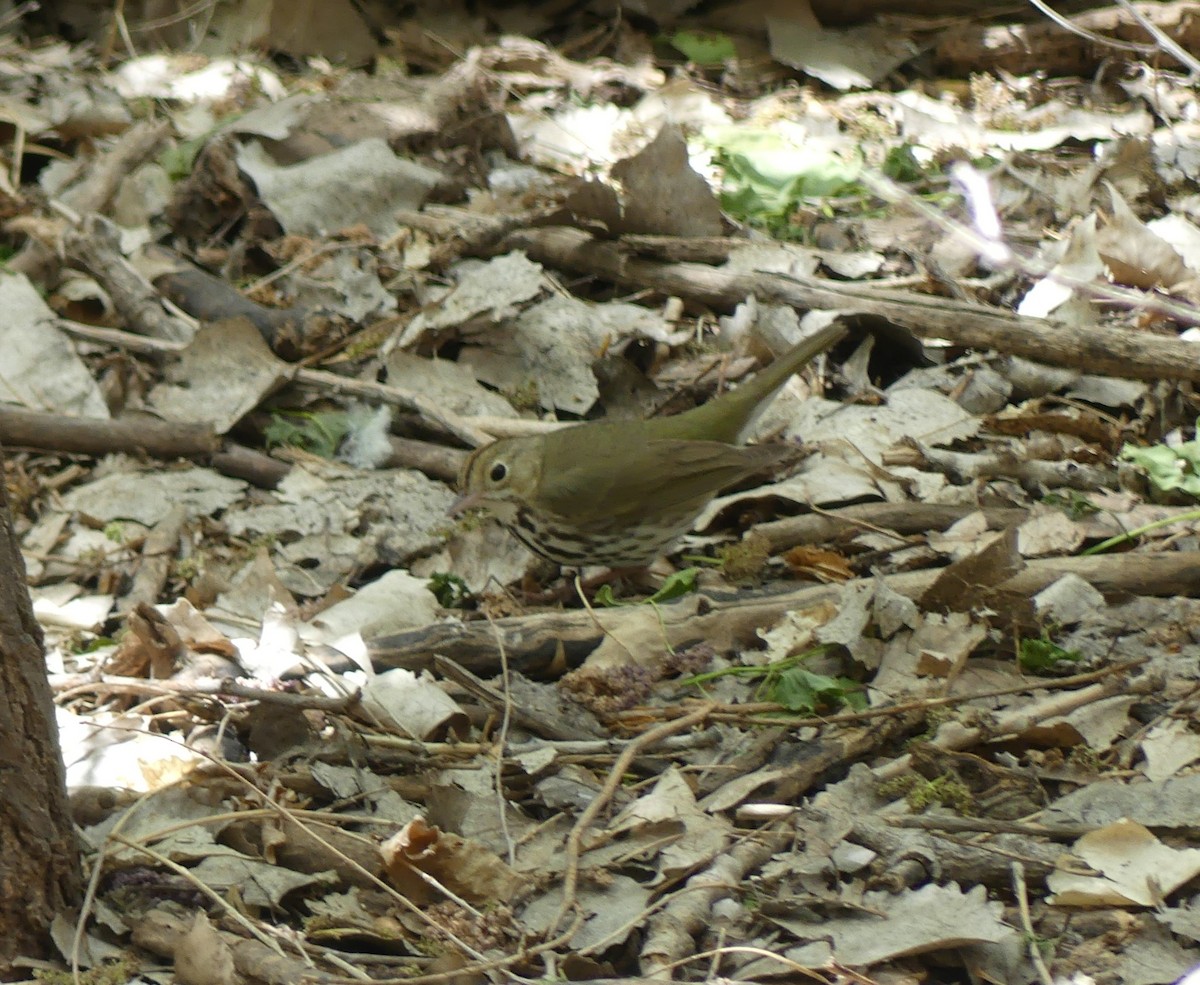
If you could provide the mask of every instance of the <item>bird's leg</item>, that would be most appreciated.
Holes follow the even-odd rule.
[[[527,601],[531,604],[564,604],[580,598],[582,592],[585,600],[590,600],[603,584],[625,587],[652,595],[662,584],[663,576],[655,570],[658,566],[658,561],[653,565],[628,566],[602,569],[584,577],[582,571],[563,570],[563,583],[538,593],[526,594]]]

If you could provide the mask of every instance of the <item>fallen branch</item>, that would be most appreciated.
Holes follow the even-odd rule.
[[[418,393],[388,385],[345,377],[333,373],[293,366],[288,371],[294,383],[324,393],[337,392],[402,408],[413,412],[430,425],[472,446],[490,443],[491,436],[478,428],[468,419],[437,407]],[[157,340],[118,330],[94,327],[60,319],[54,323],[70,335],[109,345],[152,357],[176,355],[184,349],[184,345]],[[441,456],[438,467],[445,469],[450,459]]]
[[[982,305],[926,295],[873,288],[869,285],[754,271],[735,271],[692,263],[661,263],[629,255],[619,243],[595,240],[580,231],[558,227],[521,230],[504,239],[503,250],[521,249],[533,260],[559,269],[594,276],[628,286],[651,289],[728,312],[752,295],[763,302],[789,305],[802,310],[829,309],[877,316],[902,326],[921,338],[942,338],[962,346],[985,348],[1097,374],[1149,380],[1172,379],[1200,381],[1200,366],[1194,343],[1125,329],[1096,325],[1079,328]],[[1175,317],[1190,315],[1190,324],[1200,323],[1200,311],[1176,306]]]
[[[1118,488],[1117,469],[1100,467],[1068,460],[1053,461],[1036,459],[1021,460],[1002,451],[984,454],[952,451],[934,448],[909,439],[904,445],[884,453],[881,463],[886,467],[907,466],[944,474],[957,484],[1001,478],[1024,483],[1033,483],[1052,490],[1064,488],[1092,492]]]
[[[109,220],[99,215],[91,214],[84,217],[79,225],[65,234],[63,244],[68,257],[93,276],[108,294],[123,323],[135,327],[140,334],[171,342],[185,342],[195,335],[195,324],[166,310],[162,296],[126,258],[120,247],[117,227]]]
[[[0,403],[0,444],[12,447],[101,456],[114,453],[150,456],[161,459],[187,458],[209,464],[221,473],[246,480],[264,488],[274,487],[290,469],[288,465],[252,449],[227,442],[209,426],[162,420],[148,416],[111,419],[69,417],[56,414],[35,412]]]
[[[923,534],[932,531],[943,531],[968,516],[982,511],[990,529],[1000,529],[1023,522],[1029,515],[1029,510],[1018,508],[981,508],[973,504],[945,504],[914,502],[885,503],[879,502],[852,505],[834,510],[822,510],[755,525],[753,532],[766,537],[772,554],[797,545],[826,543],[856,536],[865,532],[890,532],[898,535]]]
[[[624,649],[612,644],[612,638],[633,637],[653,642],[639,658],[650,664],[663,658],[668,647],[680,649],[701,639],[719,651],[728,651],[757,641],[759,628],[775,624],[785,612],[837,601],[844,587],[840,585],[811,585],[770,595],[735,595],[724,600],[702,594],[661,606],[627,606],[593,611],[545,612],[484,622],[443,622],[372,640],[370,657],[378,671],[400,667],[416,671],[432,668],[434,653],[441,653],[475,673],[487,677],[497,672],[496,641],[491,625],[501,634],[511,669],[533,677],[556,676],[587,661],[603,661],[612,652],[623,662],[627,660]],[[1030,560],[1025,569],[994,588],[1027,598],[1068,573],[1079,575],[1104,593],[1155,596],[1200,596],[1200,552],[1178,552],[1167,554],[1127,554]],[[879,580],[889,588],[911,598],[919,598],[939,577],[944,569],[881,576]]]
[[[1149,59],[1155,47],[1147,42],[1148,34],[1129,13],[1116,6],[1080,11],[1068,19],[1080,33],[1072,33],[1050,19],[1020,24],[991,24],[967,18],[941,36],[933,46],[933,59],[939,73],[962,77],[974,73],[1002,71],[1017,76],[1042,72],[1057,76],[1091,76],[1107,63]],[[1200,26],[1194,2],[1138,3],[1138,11],[1185,49],[1193,51],[1200,48]]]

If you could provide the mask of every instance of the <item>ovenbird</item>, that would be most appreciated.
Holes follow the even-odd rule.
[[[739,444],[782,385],[807,362],[842,338],[846,330],[835,323],[809,336],[742,385],[698,407],[673,416],[643,420],[581,423],[541,435],[502,439],[476,450],[468,457],[459,476],[460,498],[449,510],[455,515],[472,508],[482,507],[534,552],[563,565],[648,566],[690,527],[695,518],[721,489],[777,464],[795,451],[786,443],[749,446]]]

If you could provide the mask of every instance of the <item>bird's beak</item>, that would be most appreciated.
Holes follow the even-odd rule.
[[[457,517],[470,510],[482,506],[484,498],[482,494],[478,492],[464,494],[454,501],[447,510],[447,515],[453,517]]]

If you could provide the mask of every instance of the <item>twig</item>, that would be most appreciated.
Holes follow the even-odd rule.
[[[1018,905],[1023,928],[1026,934],[1030,958],[1043,985],[1054,985],[1054,981],[1042,957],[1038,947],[1038,939],[1033,928],[1027,895],[1024,866],[1021,862],[1013,861],[1011,868],[1013,879],[1014,891]]]
[[[142,605],[152,605],[164,588],[170,571],[170,565],[179,543],[181,534],[187,519],[187,511],[183,504],[176,504],[148,533],[141,549],[141,561],[129,590],[118,602],[118,613],[127,615]]]
[[[220,894],[195,876],[190,870],[151,848],[131,840],[122,835],[113,833],[109,835],[108,840],[118,843],[134,851],[142,854],[171,871],[193,885],[204,895],[210,899],[231,919],[245,930],[249,935],[281,957],[285,957],[285,953],[279,943],[263,932]]]
[[[752,293],[764,301],[806,309],[834,307],[887,318],[923,338],[943,338],[971,348],[986,348],[1062,366],[1129,379],[1200,379],[1200,365],[1188,341],[1099,324],[1079,328],[1060,320],[1036,318],[991,306],[899,291],[876,290],[861,282],[843,283],[817,277],[762,271],[734,271],[697,264],[652,262],[629,256],[620,243],[595,239],[585,232],[561,226],[517,231],[504,240],[503,250],[522,249],[531,260],[567,271],[578,271],[638,288],[652,288],[727,312]],[[1162,314],[1184,325],[1200,325],[1200,308],[1109,286],[1081,284],[1079,289],[1105,301],[1117,300],[1137,310]],[[974,242],[993,250],[996,243],[968,230]],[[1056,275],[1057,280],[1075,287],[1073,279]],[[940,216],[935,221],[954,226]]]
[[[558,748],[558,742],[571,742],[577,739],[579,729],[567,730],[555,722],[513,705],[509,696],[508,673],[506,669],[506,651],[502,637],[497,635],[497,644],[501,657],[503,691],[497,690],[457,662],[440,654],[435,654],[433,658],[433,671],[456,682],[477,700],[488,706],[500,710],[505,717],[499,746],[506,749],[508,729],[513,722],[525,729],[551,740],[557,740],[553,747]],[[612,751],[607,748],[599,748],[599,752]]]
[[[688,729],[704,721],[709,714],[711,706],[706,704],[686,716],[663,724],[639,736],[628,745],[614,763],[604,784],[596,796],[579,817],[568,836],[566,844],[566,860],[563,887],[563,898],[558,912],[550,925],[552,931],[560,926],[575,903],[578,880],[582,840],[584,833],[610,800],[619,786],[622,778],[638,754],[651,747],[663,738]]]
[[[244,685],[231,678],[186,682],[106,675],[95,679],[79,674],[50,674],[51,687],[56,690],[58,701],[64,701],[83,693],[98,692],[186,697],[229,696],[301,710],[313,709],[331,713],[347,713],[357,702],[361,693],[357,691],[342,697],[330,697],[318,694],[298,693],[265,690]]]
[[[431,400],[416,392],[370,381],[358,380],[319,370],[307,369],[296,369],[290,373],[295,383],[325,391],[332,391],[395,405],[414,412],[470,446],[476,447],[490,443],[491,437],[460,416],[445,408],[437,407]]]
[[[1160,28],[1146,17],[1127,0],[1116,0],[1117,4],[1124,10],[1145,30],[1150,34],[1159,48],[1176,58],[1188,71],[1191,81],[1194,82],[1200,74],[1200,62]]]
[[[530,957],[549,952],[569,943],[583,922],[581,917],[577,917],[570,927],[556,938],[527,949],[519,954],[501,957],[434,974],[388,978],[372,978],[372,985],[453,985],[486,971],[505,969],[519,962],[527,962]],[[535,985],[531,980],[506,971],[506,978],[510,981]],[[346,979],[330,978],[329,982],[350,985],[360,985],[357,979]]]
[[[1200,325],[1200,310],[1193,304],[1183,303],[1150,293],[1119,287],[1107,282],[1076,277],[1039,259],[1018,254],[1003,242],[955,220],[890,179],[878,173],[865,172],[860,178],[873,194],[890,202],[903,204],[951,235],[959,236],[982,255],[994,258],[996,263],[1032,279],[1051,278],[1094,300],[1126,305],[1130,310],[1149,312],[1170,318],[1186,325]],[[964,163],[955,174],[967,194],[974,186],[973,169]],[[1017,354],[1038,358],[1038,354],[1013,351]],[[980,203],[968,195],[973,208],[978,208]],[[1134,373],[1131,378],[1152,378],[1140,373]],[[1114,365],[1112,375],[1125,375]],[[1121,337],[1117,332],[1110,337],[1115,341]],[[1045,323],[1050,326],[1053,320],[1047,319]]]
[[[786,710],[785,706],[775,702],[763,702],[728,705],[720,703],[710,704],[712,720],[745,724],[752,717],[764,714],[774,714],[766,724],[785,728],[820,727],[836,724],[859,723],[876,718],[903,715],[913,711],[1020,693],[1032,690],[1046,691],[1067,689],[1095,682],[1104,678],[1131,670],[1148,662],[1150,657],[1140,657],[1132,660],[1093,671],[1056,679],[1031,679],[1021,684],[975,693],[925,698],[871,709],[825,716],[793,717],[781,717],[776,714]],[[647,709],[637,709],[617,715],[619,720],[627,716],[647,717]],[[653,709],[664,716],[678,713],[680,705]]]
[[[294,383],[321,391],[332,391],[396,406],[413,412],[471,446],[490,443],[491,436],[477,427],[468,419],[436,406],[429,400],[416,392],[370,381],[353,379],[328,372],[300,367],[290,367],[287,371]],[[100,329],[57,318],[55,325],[75,336],[103,342],[144,354],[177,354],[187,345],[159,339],[153,339],[113,329]]]
[[[739,945],[707,950],[676,960],[657,969],[665,982],[671,980],[665,975],[675,969],[696,961],[720,955],[737,954],[748,954],[777,962],[790,971],[826,985],[830,985],[831,980],[812,968],[806,967],[776,952],[753,946]],[[854,980],[862,982],[868,979],[858,978]]]
[[[347,855],[300,820],[296,813],[273,800],[239,771],[223,760],[199,750],[190,750],[208,760],[218,769],[245,786],[259,799],[262,805],[285,823],[293,825],[306,837],[311,839],[357,874],[367,880],[397,904],[420,920],[434,927],[466,955],[488,967],[494,966],[484,955],[450,928],[439,924],[420,907],[360,863]],[[79,950],[90,904],[86,901],[77,924],[72,951],[72,964],[77,976]],[[92,880],[88,888],[88,900],[94,900],[95,892],[103,868],[104,850],[102,849],[94,866]],[[132,805],[108,836],[107,841],[126,840],[118,834],[124,822],[150,794],[146,794]],[[102,727],[123,732],[146,732],[146,729],[109,724]],[[162,739],[190,749],[182,740],[169,735],[158,735]],[[504,965],[515,963],[521,956],[511,956],[501,961]],[[130,847],[141,848],[135,844]]]
[[[1015,834],[1030,838],[1047,838],[1073,841],[1095,830],[1097,825],[1075,824],[1048,824],[1028,821],[1020,822],[993,818],[965,817],[938,814],[918,815],[895,815],[884,818],[893,827],[931,831],[998,834]]]
[[[499,827],[505,842],[509,866],[516,867],[515,847],[508,824],[507,813],[508,802],[503,788],[503,764],[505,751],[513,715],[507,654],[502,634],[495,628],[493,617],[489,611],[488,619],[494,630],[501,666],[501,680],[503,692],[503,706],[500,729],[497,738],[494,761],[495,775],[494,775]]]
[[[1129,51],[1145,56],[1156,50],[1155,46],[1124,41],[1098,34],[1077,24],[1069,18],[1057,12],[1042,0],[1028,0],[1028,2],[1049,19],[1065,30],[1094,44],[1111,47],[1118,50]]]
[[[88,213],[63,236],[63,246],[67,256],[94,276],[105,288],[123,322],[138,327],[145,335],[170,342],[186,342],[194,338],[197,326],[194,318],[177,316],[170,311],[161,293],[150,282],[121,252],[118,241],[119,233],[114,223],[98,214]]]
[[[1019,708],[998,715],[985,727],[958,727],[951,731],[942,726],[931,741],[938,749],[964,749],[984,741],[1019,733],[1048,718],[1065,715],[1086,705],[1114,695],[1119,685],[1118,681],[1105,681],[1074,691],[1026,703]],[[911,766],[911,754],[904,754],[885,766],[876,769],[873,774],[877,781],[884,781],[901,774]],[[1126,693],[1134,693],[1147,687],[1146,677],[1125,685]]]
[[[611,639],[624,650],[630,659],[636,664],[638,659],[631,649],[618,637],[601,623],[597,616],[593,607],[588,599],[582,582],[580,573],[576,572],[572,583],[576,594],[580,600],[584,609],[597,629],[604,635]]]

